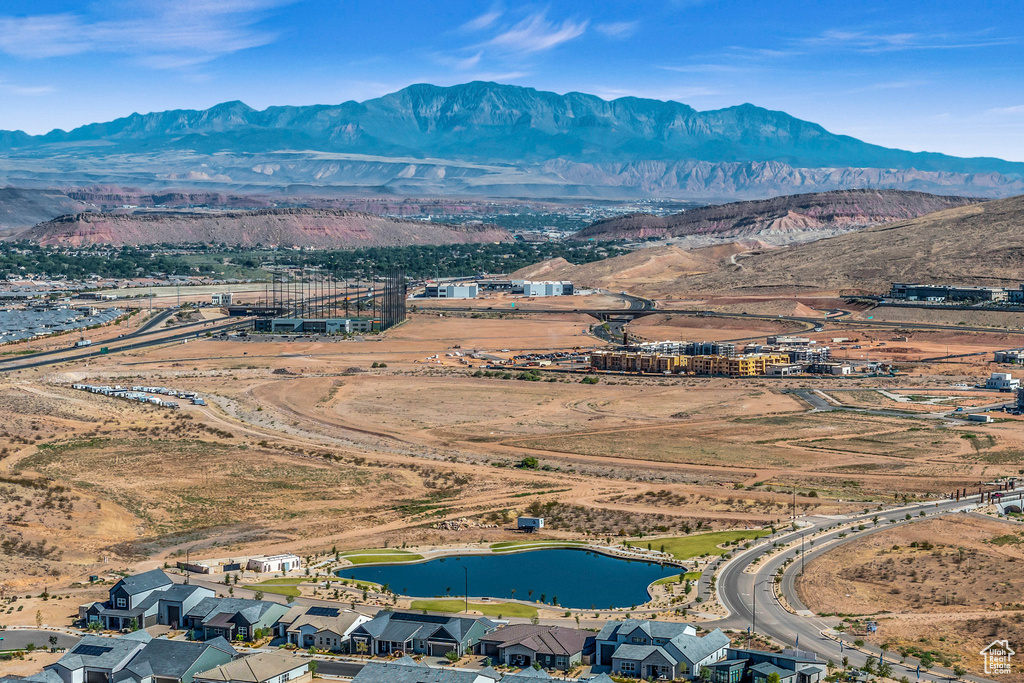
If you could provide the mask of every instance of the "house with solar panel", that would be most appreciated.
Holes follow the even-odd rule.
[[[350,636],[352,652],[376,655],[390,655],[394,653],[417,654],[440,657],[454,650],[459,656],[474,650],[481,637],[497,628],[498,624],[484,617],[476,618],[437,614],[427,614],[395,611],[391,612],[380,612],[370,621],[355,627]]]
[[[214,591],[206,587],[173,583],[168,575],[161,568],[122,578],[109,590],[107,603],[95,603],[86,610],[85,618],[87,622],[98,622],[108,630],[122,630],[147,627],[158,624],[179,628],[183,627],[183,616],[204,599],[214,597]]]
[[[347,649],[351,633],[360,625],[371,621],[371,617],[351,610],[319,605],[315,606],[294,606],[277,621],[277,635],[292,644],[304,649],[312,647],[322,650],[341,652]]]
[[[185,614],[185,627],[193,632],[193,636],[204,640],[212,638],[223,637],[230,641],[238,640],[248,642],[254,640],[257,632],[271,633],[279,619],[289,611],[288,607],[279,603],[235,598],[223,598],[209,597],[204,599]]]
[[[238,654],[225,639],[218,639],[200,643],[155,639],[143,630],[114,638],[86,636],[56,662],[46,667],[64,683],[194,683],[194,677],[201,672],[231,662]]]

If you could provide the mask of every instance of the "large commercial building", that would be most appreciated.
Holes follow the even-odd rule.
[[[254,321],[254,331],[281,334],[349,334],[370,332],[375,329],[375,320],[368,318],[316,318],[312,319],[298,318],[260,318]]]
[[[889,298],[912,301],[926,301],[939,302],[943,301],[986,302],[1006,301],[1010,297],[1007,288],[994,287],[957,286],[908,283],[892,283]]]
[[[452,299],[468,299],[477,298],[479,287],[477,283],[470,283],[466,284],[449,284],[445,285],[439,284],[425,286],[425,298]]]
[[[686,373],[700,375],[715,375],[732,377],[767,375],[769,366],[789,363],[788,355],[780,353],[760,353],[735,356],[717,355],[681,355],[624,351],[596,351],[591,354],[591,366],[597,370],[645,373]]]
[[[534,297],[560,296],[563,295],[567,296],[574,294],[574,286],[572,282],[568,281],[512,281],[512,293],[521,293],[525,296]]]

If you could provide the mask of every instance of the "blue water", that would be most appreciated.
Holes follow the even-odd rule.
[[[347,568],[338,572],[338,576],[386,584],[398,594],[420,597],[458,597],[465,594],[466,568],[468,572],[470,596],[539,601],[543,598],[550,605],[555,597],[559,606],[587,609],[605,609],[638,605],[648,601],[647,586],[657,579],[680,572],[681,568],[640,561],[627,561],[583,550],[550,549],[526,552],[477,556],[453,556],[415,564]]]

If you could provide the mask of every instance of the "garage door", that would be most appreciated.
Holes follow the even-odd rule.
[[[428,644],[428,654],[431,656],[440,657],[444,656],[449,652],[456,649],[455,648],[454,644],[444,643],[434,643],[432,642]]]

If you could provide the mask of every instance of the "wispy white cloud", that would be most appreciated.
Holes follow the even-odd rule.
[[[545,12],[536,12],[495,36],[484,44],[486,46],[519,53],[534,53],[548,50],[579,37],[585,33],[590,21],[566,19],[559,23],[548,20]]]
[[[939,33],[896,32],[890,33],[867,30],[840,30],[832,29],[810,37],[802,39],[799,43],[809,47],[847,49],[868,53],[892,52],[911,50],[951,50],[980,48],[1015,44],[1020,43],[1020,39],[994,36],[987,32],[959,35]]]
[[[48,85],[38,85],[28,86],[0,81],[0,92],[3,92],[14,95],[31,97],[47,95],[56,92],[56,88]]]
[[[503,14],[503,10],[497,4],[488,11],[463,24],[461,28],[466,31],[480,31],[491,27],[500,19]]]
[[[744,67],[734,64],[703,63],[705,64],[679,65],[663,65],[656,67],[662,70],[681,73],[736,73],[744,70]]]
[[[153,68],[172,69],[205,63],[224,55],[268,44],[277,39],[277,33],[256,27],[270,9],[286,4],[288,0],[146,0],[140,3],[113,2],[103,5],[104,14],[67,13],[26,16],[0,16],[0,52],[23,59],[42,59],[90,53],[128,54],[140,63]]]
[[[631,21],[627,22],[618,22],[595,24],[594,29],[607,37],[617,39],[623,39],[631,37],[636,33],[640,26],[640,21]]]
[[[995,115],[1009,115],[1024,114],[1024,104],[1018,105],[1005,107],[993,108],[986,110],[986,114]]]

